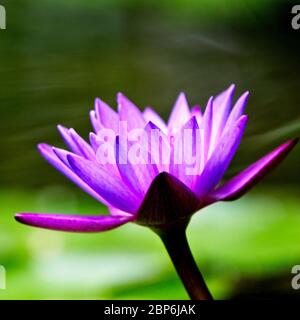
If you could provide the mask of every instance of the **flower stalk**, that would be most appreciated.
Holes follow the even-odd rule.
[[[194,259],[187,240],[185,227],[176,229],[168,230],[164,232],[156,232],[159,236],[163,242],[166,248],[174,266],[189,296],[193,300],[213,300],[213,298],[196,263]]]

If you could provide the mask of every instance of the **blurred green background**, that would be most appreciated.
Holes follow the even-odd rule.
[[[155,1],[121,0],[115,1],[77,0],[70,1],[1,0],[7,11],[7,29],[0,32],[0,264],[6,268],[7,290],[0,290],[0,299],[183,299],[188,298],[157,236],[146,228],[130,224],[110,232],[99,234],[69,234],[32,228],[16,223],[13,218],[15,212],[21,211],[90,214],[106,213],[107,209],[77,188],[41,158],[36,150],[36,143],[43,142],[63,146],[55,127],[58,123],[75,128],[86,138],[90,129],[88,115],[95,97],[99,96],[115,107],[114,97],[118,91],[123,92],[141,107],[150,105],[166,118],[178,93],[185,90],[191,103],[204,105],[207,99],[233,83],[237,83],[237,94],[249,89],[251,95],[247,109],[250,117],[244,139],[228,174],[232,175],[287,138],[299,135],[300,123],[299,69],[300,32],[291,28],[291,2],[282,0],[226,0],[165,0]],[[291,288],[291,266],[300,263],[300,212],[299,207],[300,185],[299,146],[276,171],[248,195],[236,202],[216,204],[195,215],[187,232],[192,250],[215,298],[240,298],[299,297],[298,291]]]

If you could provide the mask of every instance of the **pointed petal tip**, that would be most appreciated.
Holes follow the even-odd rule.
[[[152,129],[161,129],[157,126],[156,126],[151,120],[147,122],[145,126],[145,129],[149,128]]]
[[[99,108],[101,104],[101,102],[100,98],[96,97],[94,100],[94,110],[91,110],[95,112],[96,115],[96,113],[97,108]]]
[[[120,104],[121,104],[124,99],[126,99],[126,97],[122,92],[118,92],[116,96],[117,103]]]
[[[245,130],[248,120],[249,116],[248,118],[248,115],[242,115],[237,121],[237,128],[238,128],[243,132]]]
[[[34,222],[35,218],[39,215],[37,214],[27,213],[21,212],[23,213],[16,213],[14,217],[17,222],[28,225],[35,225]]]
[[[90,110],[89,113],[89,117],[91,122],[94,127],[97,126],[97,123],[95,124],[96,121],[98,121],[98,120],[95,110],[93,109],[94,110]]]
[[[280,152],[280,153],[283,152],[286,154],[292,150],[298,142],[299,141],[299,137],[294,137],[296,138],[292,138],[281,144],[275,148],[272,152],[276,151],[276,150]]]
[[[226,88],[224,92],[223,90],[223,92],[228,99],[232,100],[233,97],[235,92],[236,86],[235,84],[231,84],[227,89]]]
[[[39,143],[37,146],[38,151],[43,154],[44,152],[49,151],[50,148],[52,148],[52,146],[46,143]]]
[[[134,102],[123,93],[122,92],[118,92],[116,96],[116,98],[118,106],[119,106],[123,104],[128,104],[133,105],[135,106]]]
[[[106,104],[101,98],[97,97],[96,97],[94,101],[95,105],[95,108],[101,108],[102,105],[106,105]]]
[[[242,102],[245,106],[247,102],[250,94],[250,92],[248,91],[244,92],[238,99],[238,101],[242,101]]]
[[[198,114],[198,117],[199,115],[202,116],[202,112],[201,107],[199,104],[194,105],[191,109],[191,110],[194,114]]]
[[[247,115],[242,115],[238,120],[239,123],[242,124],[246,123],[248,120],[249,116]]]
[[[73,128],[69,128],[69,131],[71,135],[77,135],[77,133],[75,129]]]
[[[235,90],[236,86],[233,82],[228,88],[229,91],[231,91]]]
[[[282,151],[280,152],[284,152],[286,156],[294,147],[295,147],[299,140],[299,137],[294,137],[296,138],[293,138],[280,145],[280,146],[275,149],[280,150]]]
[[[295,146],[300,139],[297,137],[287,141],[279,146],[259,160],[252,164],[241,172],[225,183],[220,187],[212,194],[212,198],[215,201],[227,201],[236,200],[247,192],[252,188],[283,161]]]
[[[95,116],[95,110],[90,110],[89,113],[90,116]]]
[[[178,95],[178,99],[179,98],[187,100],[187,97],[185,93],[186,92],[180,91]]]
[[[46,143],[41,143],[37,144],[36,148],[37,146],[38,151],[42,151],[40,150],[44,147],[42,146]]]
[[[299,137],[295,137],[295,138],[288,140],[287,143],[293,147],[294,146],[298,143],[299,139]]]
[[[58,124],[57,127],[57,129],[61,135],[64,141],[67,141],[68,139],[68,135],[70,134],[71,128],[68,128],[60,124]]]
[[[27,213],[21,212],[23,213],[16,213],[14,217],[16,221],[21,223],[24,224],[31,225],[30,221],[35,218],[36,215],[37,217],[37,214]]]
[[[205,111],[209,109],[212,109],[214,100],[214,96],[210,96],[210,97],[207,102],[206,106]]]
[[[14,217],[16,221],[23,223],[24,219],[24,214],[20,213],[16,213]]]
[[[74,169],[75,164],[76,160],[76,158],[74,157],[80,158],[77,156],[72,156],[74,155],[69,154],[65,157],[67,157],[67,160],[72,168]]]
[[[232,124],[232,126],[236,126],[236,128],[241,129],[246,126],[249,116],[247,115],[241,115],[236,121],[236,122]]]
[[[54,146],[50,146],[52,150],[56,153],[58,152],[56,151],[60,149]]]
[[[179,103],[180,102],[187,106],[189,110],[189,103],[188,105],[187,94],[186,96],[185,92],[181,91],[178,95],[175,103]]]
[[[174,128],[178,128],[182,126],[190,117],[190,108],[187,100],[185,95],[182,91],[177,98],[174,105],[169,118],[168,122],[168,126],[170,129]]]
[[[15,220],[23,224],[46,229],[69,232],[100,232],[113,229],[133,220],[133,216],[118,215],[90,216],[71,215],[59,214],[51,214],[29,213],[17,213],[15,216]]]
[[[152,107],[148,106],[144,107],[144,110],[141,110],[143,113],[144,114],[148,112],[148,111],[152,113],[154,111]]]
[[[198,129],[199,127],[196,115],[193,115],[187,123],[187,124],[190,123],[192,124],[192,129]]]
[[[92,138],[98,137],[96,136],[98,135],[93,132],[89,132],[89,136],[88,134],[89,138],[93,137]]]
[[[227,92],[228,90],[228,95],[230,98],[231,100],[233,97],[236,89],[236,85],[235,84],[231,84],[228,89]]]
[[[63,130],[67,130],[69,129],[64,126],[60,124],[57,124],[57,128],[59,131]]]
[[[236,104],[241,103],[241,102],[245,105],[247,103],[250,93],[249,91],[245,91],[244,93],[239,96],[236,102]]]
[[[96,105],[101,102],[101,99],[98,97],[97,96],[94,100],[95,105]]]
[[[117,106],[119,113],[120,111],[120,110],[124,108],[125,111],[125,107],[129,104],[133,104],[122,92],[118,92],[116,96]]]

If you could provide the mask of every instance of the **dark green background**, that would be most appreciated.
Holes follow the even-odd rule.
[[[166,119],[178,93],[185,90],[191,103],[205,105],[206,100],[234,82],[237,86],[237,94],[249,90],[251,95],[247,108],[250,117],[244,139],[228,174],[232,175],[289,137],[299,136],[300,120],[299,72],[300,32],[291,28],[291,3],[287,1],[249,0],[245,1],[189,0],[133,1],[127,0],[107,1],[57,1],[14,0],[1,2],[7,9],[7,29],[0,32],[0,262],[7,270],[7,290],[0,290],[0,298],[187,298],[159,241],[149,230],[131,224],[105,234],[85,235],[65,234],[30,228],[18,224],[12,219],[16,211],[34,211],[68,213],[107,213],[106,209],[81,191],[42,159],[36,149],[36,143],[43,142],[63,146],[55,127],[58,123],[74,128],[86,138],[91,129],[87,112],[93,108],[94,97],[99,96],[115,107],[115,94],[121,90],[141,108],[150,104]],[[299,160],[300,150],[298,146],[281,167],[252,192],[237,202],[217,204],[196,215],[188,229],[192,249],[214,295],[219,298],[281,296],[297,295],[297,291],[291,289],[291,269],[294,264],[300,264]]]

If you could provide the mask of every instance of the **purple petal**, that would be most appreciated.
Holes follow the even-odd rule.
[[[247,91],[238,99],[233,108],[228,118],[224,131],[226,131],[228,127],[229,128],[243,115],[246,104],[248,100],[249,94],[249,92]]]
[[[98,119],[94,110],[91,110],[89,114],[90,116],[90,120],[92,124],[93,128],[96,133],[102,129],[103,127],[100,123],[100,121]]]
[[[117,160],[117,164],[120,174],[122,178],[127,184],[138,196],[138,197],[143,198],[153,180],[158,173],[157,165],[151,163],[150,159],[149,150],[145,149],[146,158],[143,158],[143,152],[141,152],[142,163],[131,163],[130,159],[127,159],[128,152],[124,152],[123,146],[120,142],[119,135],[116,139]],[[128,147],[130,148],[130,144]]]
[[[194,115],[181,129],[181,130],[176,133],[174,141],[171,149],[170,166],[169,172],[178,179],[191,189],[193,188],[196,176],[200,174],[200,159],[196,156],[200,157],[201,140],[199,136],[199,128],[197,120]]]
[[[76,144],[80,151],[80,155],[81,155],[87,159],[94,160],[95,160],[96,156],[94,151],[90,145],[79,135],[77,133],[74,129],[71,128],[69,131],[71,136],[73,140]]]
[[[203,118],[202,124],[203,130],[203,140],[202,138],[203,143],[202,147],[203,149],[203,153],[202,151],[203,157],[203,161],[201,161],[205,164],[208,158],[210,149],[211,142],[211,138],[213,121],[213,97],[210,97],[210,98],[207,103],[207,104]]]
[[[156,165],[158,169],[158,172],[167,171],[169,170],[170,154],[171,153],[170,148],[170,142],[169,138],[160,128],[150,121],[145,127],[145,131],[147,134],[150,140],[148,147],[150,151],[150,157],[151,163]]]
[[[100,145],[98,139],[97,140],[97,135],[95,133],[91,132],[89,135],[89,138],[90,144],[94,151],[96,153]]]
[[[60,125],[57,126],[57,127],[63,138],[66,144],[70,149],[73,153],[80,155],[88,159],[95,159],[95,153],[89,144],[79,135],[77,133],[73,128],[69,129],[66,128]]]
[[[62,149],[56,148],[54,153],[53,147],[46,144],[39,144],[38,149],[41,154],[47,161],[68,178],[76,184],[86,192],[99,201],[107,205],[107,202],[91,188],[75,174],[69,166],[66,157],[70,153]],[[58,152],[60,156],[59,156],[55,153]]]
[[[133,219],[133,217],[125,216],[89,216],[75,215],[53,214],[21,213],[15,214],[15,219],[19,222],[29,225],[38,227],[43,228],[61,231],[76,232],[99,232],[108,230],[113,229],[119,226],[128,222]]]
[[[104,162],[98,154],[98,158],[97,156],[97,150],[98,152],[100,145],[101,147],[101,143],[99,140],[97,135],[93,133],[90,133],[89,138],[91,145],[93,149],[96,154],[96,159],[95,161],[104,167],[105,166],[106,171],[108,171],[112,173],[113,175],[117,175],[120,176],[118,168],[116,163],[115,154],[112,163],[106,162],[108,163],[102,163]],[[114,148],[115,148],[115,145],[110,146]]]
[[[67,146],[72,152],[76,154],[81,155],[81,152],[79,147],[74,140],[70,133],[70,130],[61,125],[57,125],[57,128],[61,135],[64,141]]]
[[[168,127],[172,135],[174,133],[191,118],[191,115],[186,97],[184,93],[180,93],[176,101],[170,116],[168,123]]]
[[[214,98],[213,103],[213,126],[212,126],[210,154],[211,154],[217,143],[221,135],[229,115],[230,110],[232,102],[233,94],[234,94],[235,86],[231,85],[229,88]]]
[[[102,125],[104,126],[102,127],[108,128],[114,130],[117,134],[118,130],[119,122],[119,117],[117,113],[108,105],[103,101],[101,99],[97,98],[95,101],[95,108],[97,117]]]
[[[102,166],[96,163],[82,158],[77,156],[68,155],[67,158],[70,165],[76,174],[88,185],[97,193],[102,197],[110,204],[115,207],[123,211],[131,213],[135,213],[142,199],[139,199],[135,194],[131,192],[128,186],[123,182],[119,176],[115,175],[111,171],[107,170]]]
[[[71,169],[71,168],[67,159],[67,155],[72,154],[74,154],[66,150],[60,148],[54,147],[52,147],[52,149],[58,158],[59,159],[68,167]]]
[[[298,141],[298,137],[297,139],[290,140],[285,143],[281,145],[265,156],[256,162],[251,165],[247,168],[220,187],[214,192],[210,196],[214,201],[223,200],[223,201],[232,200],[236,199],[240,197],[259,182],[267,174],[283,161],[290,151],[291,151]]]
[[[121,93],[118,93],[117,98],[118,106],[120,121],[127,121],[127,127],[129,132],[133,129],[139,128],[143,128],[145,124],[145,120],[142,113],[135,104],[129,100],[126,96]]]
[[[167,126],[165,122],[151,107],[146,107],[143,113],[146,122],[150,122],[150,121],[158,127],[166,134],[167,132]]]
[[[198,105],[194,105],[196,106],[192,107],[191,112],[191,116],[196,116],[197,121],[198,121],[199,126],[200,126],[202,121],[203,115],[201,109],[202,108]]]
[[[213,189],[219,182],[223,176],[229,165],[237,149],[243,134],[247,120],[247,116],[243,116],[225,133],[224,133],[213,153],[210,158],[206,164],[201,176],[198,177],[195,186],[194,191],[197,195],[201,197],[205,195]]]

